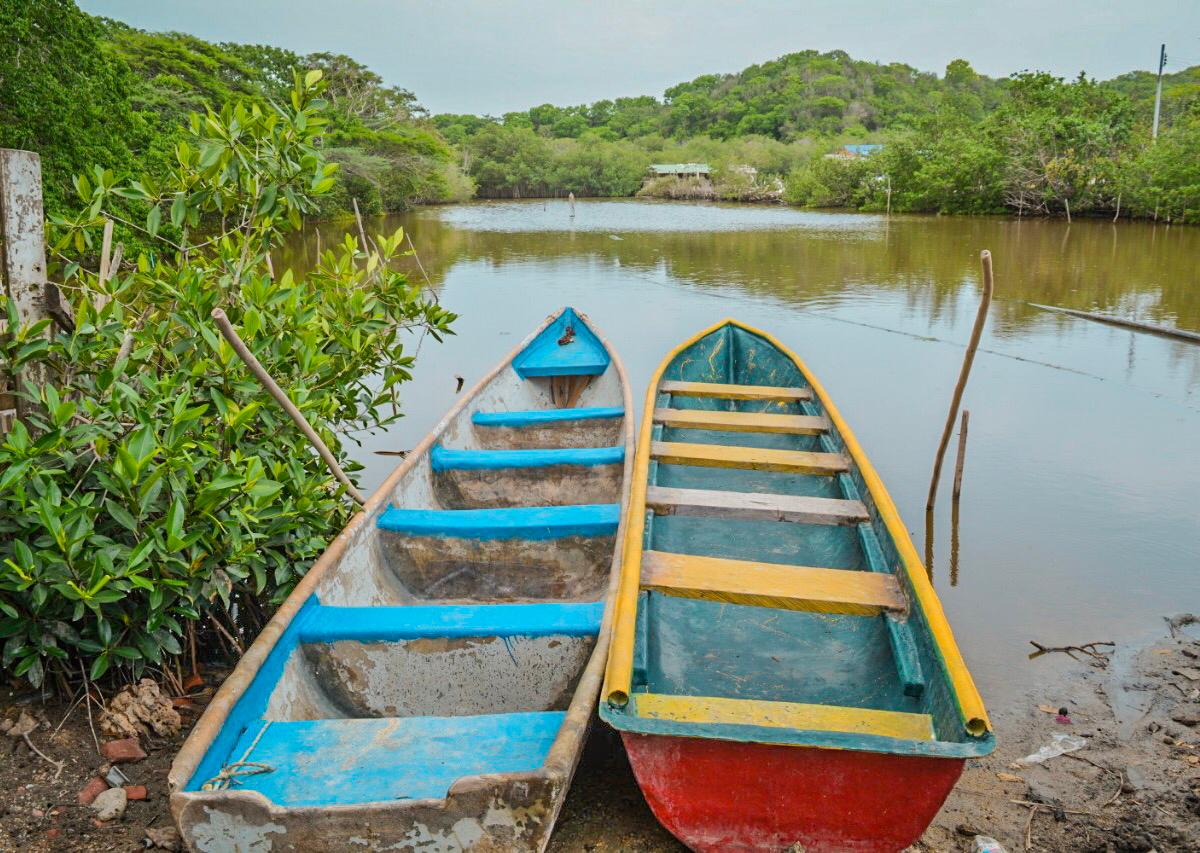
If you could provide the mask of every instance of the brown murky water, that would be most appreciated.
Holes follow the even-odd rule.
[[[455,336],[442,345],[426,340],[406,399],[407,417],[387,435],[364,437],[360,457],[369,467],[365,485],[374,488],[396,461],[373,451],[411,448],[454,400],[457,374],[470,384],[551,310],[566,303],[590,314],[620,351],[640,399],[648,376],[669,346],[730,314],[774,333],[802,356],[830,390],[895,497],[920,551],[926,543],[924,500],[933,455],[979,298],[978,250],[988,247],[996,257],[996,297],[964,402],[971,415],[963,500],[952,526],[949,460],[931,538],[934,580],[980,688],[993,708],[1014,706],[1055,673],[1054,657],[1028,661],[1029,639],[1049,644],[1141,640],[1161,633],[1163,615],[1200,607],[1200,346],[1042,312],[1029,301],[1104,312],[1200,331],[1200,230],[1142,224],[933,217],[884,217],[759,207],[601,201],[577,203],[573,219],[565,202],[530,201],[433,208],[367,224],[370,231],[406,226],[443,304],[462,315]],[[312,232],[287,251],[287,262],[302,267],[314,256]],[[323,224],[325,244],[348,226]]]

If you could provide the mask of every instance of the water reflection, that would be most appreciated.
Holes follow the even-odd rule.
[[[812,307],[869,297],[876,287],[905,293],[906,307],[935,321],[955,311],[959,288],[978,283],[978,248],[989,247],[996,258],[998,304],[992,315],[993,333],[999,339],[1018,335],[1031,324],[1061,328],[1075,321],[1034,310],[1029,301],[1099,311],[1180,328],[1200,329],[1200,287],[1196,287],[1196,259],[1200,257],[1200,229],[1140,223],[1074,222],[943,217],[883,217],[797,211],[784,208],[624,202],[578,202],[580,214],[572,221],[566,201],[485,203],[421,210],[407,216],[375,220],[380,229],[406,225],[432,281],[440,283],[449,267],[468,259],[499,265],[530,259],[577,258],[596,264],[615,264],[657,283],[680,282],[702,289],[735,284],[745,291]],[[301,268],[313,263],[319,233],[326,244],[344,235],[346,224],[322,223],[288,246],[284,262]]]
[[[627,365],[637,398],[663,353],[690,334],[730,314],[771,331],[799,352],[829,389],[883,478],[927,560],[962,647],[989,702],[1012,704],[1046,662],[1028,663],[1022,647],[1029,636],[1064,645],[1089,637],[1098,625],[1121,642],[1161,631],[1161,616],[1200,602],[1200,522],[1193,497],[1200,478],[1200,347],[1035,310],[1029,301],[1105,312],[1200,331],[1199,230],[1146,224],[933,217],[880,217],[706,205],[578,202],[573,224],[566,202],[537,202],[424,209],[402,217],[368,221],[368,232],[406,227],[441,301],[461,315],[454,338],[423,346],[413,382],[402,389],[407,417],[386,435],[363,438],[364,486],[374,488],[396,462],[373,451],[412,448],[456,398],[456,375],[472,383],[549,311],[568,303],[587,311],[609,337]],[[979,249],[995,257],[996,293],[963,404],[971,410],[970,466],[961,507],[945,495],[920,533],[933,455],[979,299]],[[354,223],[323,224],[301,236],[281,253],[282,264],[302,268],[314,262],[318,246],[340,238]]]

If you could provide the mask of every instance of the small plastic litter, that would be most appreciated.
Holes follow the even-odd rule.
[[[1069,709],[1065,707],[1059,708],[1055,719],[1056,723],[1067,725],[1071,725],[1072,721],[1069,714]]]
[[[976,853],[1007,853],[1006,849],[995,839],[991,837],[983,835],[976,835],[974,839]]]
[[[104,778],[111,787],[122,787],[130,783],[130,778],[121,770],[116,765],[112,765],[108,770]]]
[[[1054,734],[1051,743],[1043,746],[1036,752],[1016,761],[1017,765],[1027,765],[1040,764],[1052,758],[1081,749],[1088,744],[1084,738],[1075,735],[1065,734]]]

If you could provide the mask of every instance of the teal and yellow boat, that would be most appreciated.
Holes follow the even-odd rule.
[[[990,723],[924,567],[890,497],[830,397],[799,358],[771,336],[729,319],[686,341],[669,354],[650,380],[632,481],[614,633],[600,707],[601,718],[620,731],[639,785],[657,818],[686,845],[697,851],[897,851],[911,845],[923,833],[959,777],[966,759],[987,754],[995,747]]]

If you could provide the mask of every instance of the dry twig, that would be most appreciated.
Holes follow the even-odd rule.
[[[1104,663],[1108,662],[1108,653],[1099,651],[1096,647],[1103,646],[1111,646],[1115,648],[1115,643],[1106,641],[1100,641],[1077,645],[1054,647],[1045,646],[1035,641],[1029,640],[1030,644],[1038,651],[1030,655],[1031,659],[1048,653],[1059,652],[1067,654],[1075,660],[1080,660],[1073,653],[1077,652],[1088,655],[1095,659]]]

